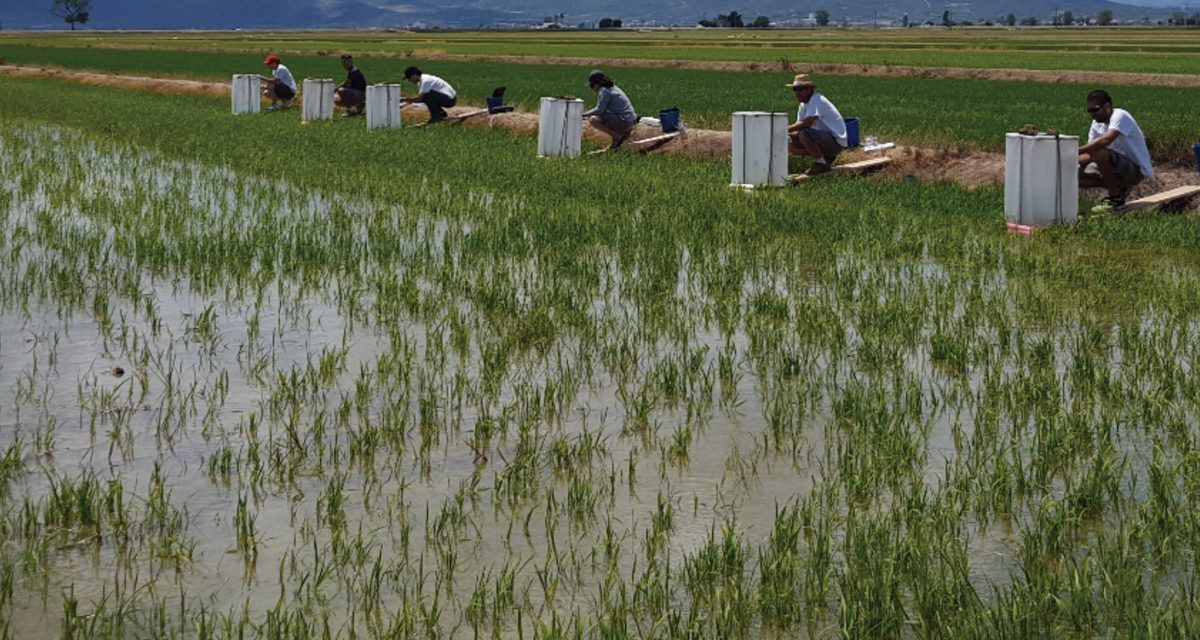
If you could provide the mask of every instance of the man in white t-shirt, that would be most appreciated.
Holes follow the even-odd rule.
[[[1093,211],[1097,213],[1108,212],[1123,206],[1129,190],[1144,179],[1154,179],[1154,173],[1145,137],[1135,120],[1126,110],[1113,108],[1111,96],[1105,90],[1094,90],[1087,97],[1087,111],[1094,120],[1089,131],[1088,143],[1079,148],[1079,187],[1084,188],[1105,188],[1108,194]]]
[[[264,62],[272,71],[273,77],[265,80],[263,95],[271,101],[270,110],[285,109],[289,107],[297,92],[296,82],[287,67],[282,64],[280,58],[275,55],[269,55]]]
[[[806,171],[806,175],[818,175],[829,171],[838,154],[847,147],[848,143],[845,121],[835,106],[824,96],[816,91],[816,86],[807,74],[795,75],[794,82],[785,86],[793,90],[799,104],[796,122],[789,126],[789,153],[815,158],[812,166]]]
[[[430,113],[429,123],[435,123],[445,119],[447,115],[445,109],[456,106],[456,93],[453,87],[440,77],[430,74],[424,73],[415,66],[410,66],[404,71],[405,78],[410,82],[418,86],[418,95],[401,98],[404,103],[422,103],[426,105]]]

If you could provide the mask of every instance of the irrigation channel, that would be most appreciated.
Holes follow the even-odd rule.
[[[0,126],[0,249],[0,618],[7,637],[546,637],[1014,637],[1194,631],[1200,456],[1195,428],[1200,399],[1196,266],[1158,257],[1143,312],[1123,321],[1096,305],[1071,305],[1032,276],[1045,262],[1018,244],[967,241],[955,258],[902,259],[871,241],[817,259],[779,250],[745,254],[714,244],[673,246],[654,259],[599,245],[576,257],[570,278],[522,220],[522,197],[418,182],[403,202],[373,202],[175,159],[61,128]]]

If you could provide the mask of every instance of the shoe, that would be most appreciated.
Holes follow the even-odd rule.
[[[618,136],[613,139],[611,144],[609,147],[610,150],[614,150],[619,149],[627,138],[626,136]]]
[[[824,162],[815,162],[805,171],[805,175],[810,176],[814,176],[828,173],[831,169],[831,164]]]
[[[1125,206],[1125,199],[1119,196],[1107,196],[1101,200],[1099,204],[1092,208],[1091,212],[1094,214],[1105,214],[1114,212],[1119,210]]]
[[[431,116],[427,123],[428,124],[435,124],[446,120],[448,116],[445,114],[438,116]]]
[[[268,111],[277,111],[282,109],[283,108],[280,104],[274,103],[268,107]]]
[[[282,104],[281,109],[286,109],[290,108],[292,103],[292,99],[287,99],[289,100],[285,100]]]
[[[342,117],[355,117],[363,114],[362,112],[355,110],[346,110],[342,115]]]

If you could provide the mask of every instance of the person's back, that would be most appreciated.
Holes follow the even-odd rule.
[[[278,64],[273,71],[273,76],[283,84],[287,86],[294,91],[298,90],[296,83],[289,69],[284,64]]]
[[[1114,107],[1108,123],[1093,122],[1089,131],[1089,142],[1097,139],[1111,129],[1121,133],[1108,145],[1111,150],[1134,160],[1145,179],[1154,179],[1155,175],[1153,169],[1147,143],[1143,133],[1133,116],[1126,110]]]
[[[844,119],[836,107],[825,96],[815,91],[807,102],[800,104],[797,114],[797,122],[802,121],[809,117],[814,117],[818,119],[812,124],[813,129],[827,132],[833,135],[842,147],[846,147],[848,143],[847,131]]]
[[[355,66],[348,72],[347,79],[347,87],[359,91],[365,92],[367,87],[367,82],[363,73]]]
[[[620,122],[628,124],[637,123],[638,117],[635,110],[626,94],[618,86],[600,87],[598,94],[598,105],[594,111],[599,114],[609,114]]]

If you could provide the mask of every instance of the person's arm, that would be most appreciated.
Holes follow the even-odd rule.
[[[801,130],[811,128],[820,119],[816,116],[809,116],[790,125],[788,130],[790,134],[798,133]]]
[[[1078,149],[1079,154],[1087,154],[1100,149],[1106,148],[1114,142],[1120,134],[1120,131],[1110,127],[1104,134],[1092,140]]]
[[[604,113],[607,108],[610,97],[610,92],[602,89],[599,93],[599,99],[597,105],[594,109],[584,112],[583,116],[586,117]]]

